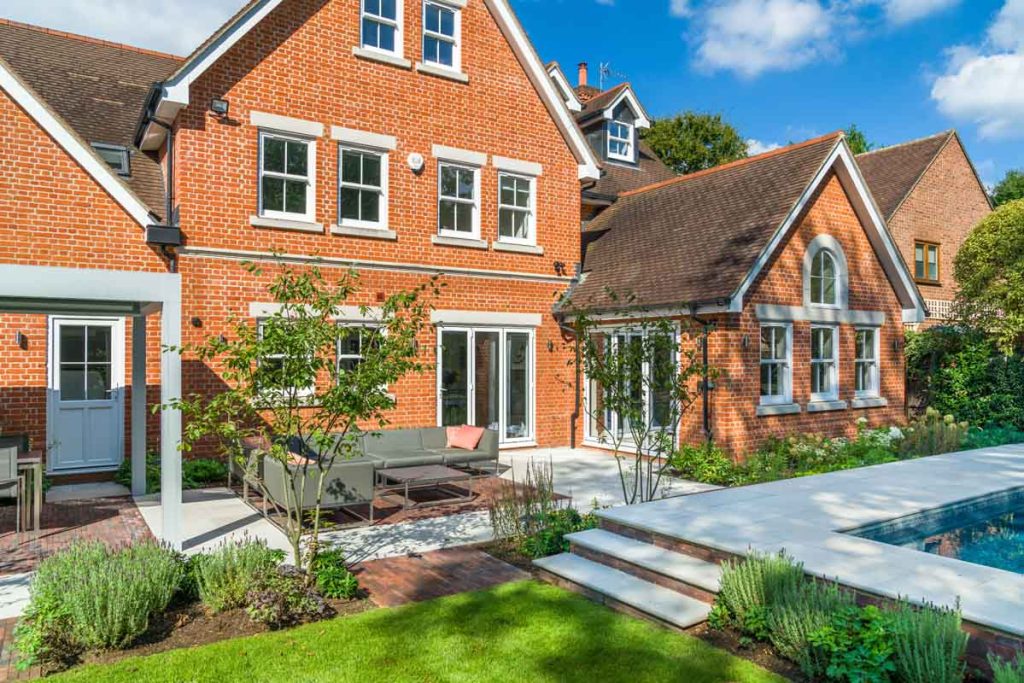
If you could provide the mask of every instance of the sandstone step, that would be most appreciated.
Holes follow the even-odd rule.
[[[601,529],[593,529],[566,536],[572,545],[651,571],[682,583],[694,586],[710,593],[718,593],[722,571],[720,565],[695,558],[654,545],[633,539]]]
[[[708,604],[638,578],[624,572],[570,553],[534,560],[535,566],[569,582],[590,590],[634,609],[680,628],[688,628],[705,621],[710,610]]]

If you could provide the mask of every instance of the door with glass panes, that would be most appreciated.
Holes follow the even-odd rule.
[[[438,341],[438,421],[441,426],[474,425],[497,431],[501,443],[527,442],[534,440],[534,333],[528,330],[489,328],[441,328]]]
[[[48,439],[49,448],[48,469],[53,472],[105,470],[117,468],[123,459],[124,409],[124,352],[125,330],[122,319],[55,318],[51,320]]]

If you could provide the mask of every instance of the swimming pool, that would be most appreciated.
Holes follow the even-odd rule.
[[[972,563],[1024,574],[1024,486],[891,520],[873,524],[848,531],[851,535],[892,545],[909,548]]]

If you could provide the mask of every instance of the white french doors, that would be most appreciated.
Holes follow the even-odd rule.
[[[502,444],[529,442],[534,439],[535,384],[534,335],[532,330],[496,328],[463,328],[443,327],[438,330],[438,396],[437,403],[438,425],[443,426],[469,424],[496,430]]]
[[[123,319],[51,318],[48,406],[48,469],[53,472],[102,470],[117,468],[124,458],[124,405],[125,331]]]

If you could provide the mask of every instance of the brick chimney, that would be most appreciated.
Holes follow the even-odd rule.
[[[578,66],[578,87],[586,87],[588,84],[588,62],[581,62]]]

